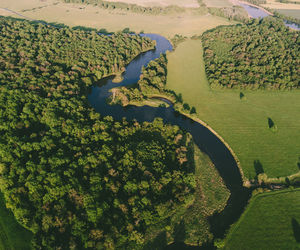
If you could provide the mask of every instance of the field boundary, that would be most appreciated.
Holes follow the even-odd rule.
[[[236,232],[240,225],[242,221],[246,215],[250,210],[253,206],[256,200],[259,199],[269,196],[278,195],[283,193],[300,192],[300,188],[295,188],[297,189],[288,189],[275,191],[260,193],[256,194],[250,199],[248,204],[246,208],[243,213],[235,224],[233,224],[229,231],[228,235],[225,238],[224,246],[226,246],[227,242],[231,239],[232,235]]]

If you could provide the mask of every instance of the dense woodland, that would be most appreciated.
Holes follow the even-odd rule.
[[[136,55],[145,50],[153,48],[154,44],[150,39],[134,35],[120,34],[109,36],[98,35],[94,32],[87,32],[65,28],[58,29],[39,23],[0,18],[0,188],[4,195],[7,207],[11,209],[19,222],[34,233],[33,247],[37,249],[101,249],[105,248],[136,249],[146,243],[147,228],[162,222],[168,223],[168,219],[176,209],[192,202],[195,185],[192,144],[191,137],[176,126],[165,125],[159,119],[151,123],[144,123],[121,121],[114,121],[112,117],[103,117],[92,109],[88,104],[86,94],[93,81],[107,75],[117,72]]]
[[[260,20],[252,20],[248,23],[243,25],[229,26],[219,27],[213,30],[205,32],[202,37],[207,76],[212,87],[240,88],[259,89],[295,89],[300,87],[300,73],[299,69],[300,61],[300,39],[299,32],[292,30],[284,25],[282,21],[275,18],[270,17]]]

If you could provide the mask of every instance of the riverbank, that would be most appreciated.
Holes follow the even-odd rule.
[[[240,5],[243,4],[247,5],[260,9],[270,15],[273,16],[273,13],[267,10],[260,6],[244,1],[236,0],[229,0],[233,3],[232,4],[236,5]],[[249,15],[251,14],[248,13],[248,16],[251,17],[253,17]]]

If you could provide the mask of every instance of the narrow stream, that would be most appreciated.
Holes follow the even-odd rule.
[[[123,76],[124,80],[117,84],[112,82],[113,77],[106,78],[99,81],[96,85],[92,87],[91,92],[88,97],[90,104],[103,116],[111,115],[116,120],[120,120],[124,117],[128,120],[137,120],[138,122],[151,121],[158,117],[162,118],[164,122],[181,127],[191,134],[197,146],[210,157],[231,193],[230,198],[226,207],[221,214],[214,215],[211,219],[211,228],[215,236],[222,236],[229,225],[239,218],[249,197],[249,191],[243,188],[241,175],[236,163],[232,155],[225,145],[208,129],[202,125],[176,112],[171,104],[169,108],[161,107],[156,108],[148,106],[137,107],[135,106],[123,107],[119,105],[108,105],[105,100],[112,94],[108,91],[113,87],[126,86],[135,83],[139,80],[142,66],[146,66],[150,61],[159,57],[161,53],[172,50],[172,46],[168,40],[161,36],[156,34],[142,34],[156,41],[157,45],[155,50],[150,51],[143,53],[132,61],[127,67]]]

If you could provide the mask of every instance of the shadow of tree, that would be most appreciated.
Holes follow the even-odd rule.
[[[297,164],[297,165],[300,171],[300,156],[299,159],[297,160],[299,160]]]
[[[239,95],[240,99],[243,99],[245,96],[241,91]]]
[[[268,118],[268,124],[269,128],[273,128],[275,125],[274,121],[269,117]]]
[[[262,165],[260,161],[258,160],[254,160],[254,168],[257,175],[264,173],[264,170]]]
[[[299,244],[300,242],[300,226],[296,219],[294,218],[292,218],[291,221],[293,231],[295,239]]]
[[[184,241],[186,237],[186,231],[185,224],[184,220],[182,220],[177,224],[175,225],[173,233],[174,241],[175,242],[184,242]]]
[[[165,249],[165,248],[167,245],[167,236],[165,231],[159,233],[153,240],[148,242],[143,248],[145,250],[160,250]]]

